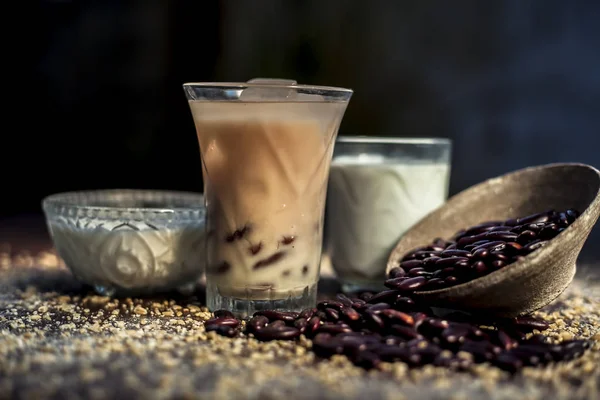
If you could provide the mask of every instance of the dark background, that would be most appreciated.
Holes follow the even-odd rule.
[[[448,137],[454,140],[452,194],[490,177],[526,166],[561,161],[579,161],[600,167],[600,2],[588,1],[516,0],[494,1],[346,1],[342,0],[268,1],[188,1],[144,0],[136,1],[30,1],[25,32],[18,37],[19,62],[13,64],[21,77],[7,121],[16,120],[2,135],[4,144],[1,159],[3,176],[2,217],[40,212],[40,198],[51,193],[68,190],[119,187],[172,189],[202,191],[199,153],[193,123],[181,86],[186,81],[245,81],[256,76],[294,79],[301,83],[349,87],[355,90],[339,133],[344,134]],[[594,235],[587,246],[595,248],[600,242]]]

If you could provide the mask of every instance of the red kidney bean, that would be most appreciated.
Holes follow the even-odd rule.
[[[514,355],[506,353],[503,353],[498,356],[492,360],[492,364],[501,369],[511,373],[514,373],[520,370],[523,366],[523,362],[519,358]]]
[[[498,330],[496,335],[498,339],[499,343],[505,350],[509,350],[517,345],[517,342],[513,339],[505,332],[501,330]]]
[[[443,279],[439,278],[432,278],[428,280],[426,285],[424,286],[424,290],[434,290],[442,288],[446,286],[446,284]]]
[[[310,319],[317,311],[317,309],[315,308],[310,308],[302,311],[299,315],[300,318]]]
[[[500,260],[504,262],[505,262],[510,258],[506,254],[498,252],[493,252],[492,255],[493,260]]]
[[[328,301],[322,301],[317,304],[317,308],[320,310],[324,310],[327,308],[332,308],[336,310],[341,310],[344,306],[344,304],[338,301],[330,300],[326,300]]]
[[[422,264],[421,267],[416,267],[417,268],[423,268],[428,271],[430,271],[437,268],[435,265],[437,261],[438,260],[442,258],[438,257],[434,256],[435,257],[431,257],[424,259]]]
[[[384,302],[389,304],[393,304],[397,297],[399,297],[400,293],[398,290],[384,290],[371,297],[368,301],[368,303],[373,304],[380,302]]]
[[[210,325],[205,325],[205,328],[207,332],[214,331],[218,334],[222,336],[230,337],[235,337],[240,332],[235,328],[234,327],[227,325],[223,325],[214,324]]]
[[[369,310],[366,310],[363,316],[368,325],[369,325],[373,328],[378,329],[383,329],[385,325],[383,320],[380,316],[373,312]]]
[[[426,250],[428,251],[421,251],[414,253],[414,255],[415,259],[419,260],[423,260],[423,259],[434,256],[440,256],[438,255],[442,252],[438,251],[432,251]]]
[[[403,292],[411,292],[417,290],[424,285],[427,281],[428,280],[424,277],[420,276],[418,277],[410,278],[402,282],[398,285],[398,290],[402,291]]]
[[[550,212],[543,212],[520,218],[518,220],[518,224],[522,225],[523,224],[540,223],[544,223],[548,221]]]
[[[408,274],[410,278],[411,277],[422,276],[429,277],[433,274],[432,273],[425,270],[426,269],[420,268],[415,268],[411,270],[410,270]]]
[[[489,255],[489,250],[485,248],[478,248],[478,249],[473,251],[473,258],[480,260],[487,258]]]
[[[353,302],[352,308],[359,312],[367,308],[367,307],[369,303],[363,302],[365,301],[360,302],[354,301],[356,302]]]
[[[264,328],[259,330],[254,333],[255,337],[260,341],[283,340],[291,340],[297,338],[301,334],[299,329],[292,327],[285,326],[281,327],[277,327],[273,328],[268,326]]]
[[[418,327],[417,329],[419,333],[427,337],[434,337],[439,335],[444,330],[449,327],[448,321],[436,318],[425,318]]]
[[[259,316],[261,315],[267,317],[271,321],[277,320],[281,320],[287,322],[292,322],[298,317],[299,313],[273,310],[264,310],[260,311],[254,312],[254,316]]]
[[[410,278],[409,276],[405,276],[405,277],[394,278],[384,281],[384,286],[391,289],[397,290],[402,282]]]
[[[401,323],[408,326],[414,326],[414,318],[410,315],[403,312],[392,309],[381,310],[380,314],[390,320],[394,323]]]
[[[307,319],[303,318],[300,318],[295,321],[294,320],[293,326],[301,332],[299,333],[303,333],[305,332],[308,325],[308,323]]]
[[[416,303],[411,298],[407,297],[397,297],[393,304],[393,307],[401,311],[411,311],[415,309],[416,305]]]
[[[565,227],[569,225],[569,221],[567,216],[566,213],[561,212],[558,217],[557,220],[557,224],[562,227]]]
[[[482,261],[477,261],[472,265],[472,269],[479,275],[483,275],[487,273],[488,271],[488,266]]]
[[[579,212],[576,212],[578,211],[572,209],[568,209],[567,211],[566,209],[566,213],[569,223],[573,223],[575,220],[575,219],[579,217]]]
[[[423,312],[419,312],[421,311],[417,312],[413,312],[409,314],[413,317],[413,318],[415,322],[415,327],[417,327],[424,321],[429,318],[429,316]]]
[[[347,321],[352,322],[356,321],[360,319],[360,314],[354,309],[350,307],[346,307],[341,310],[341,316]]]
[[[529,230],[526,230],[522,232],[517,237],[517,243],[522,244],[520,245],[525,245],[530,242],[536,238],[537,238],[537,234],[533,231]]]
[[[486,238],[489,240],[496,240],[509,241],[515,241],[518,235],[516,233],[508,231],[493,231],[491,232],[486,233]]]
[[[346,294],[339,293],[337,294],[336,295],[336,299],[346,307],[351,307],[352,305],[352,300],[345,295]]]
[[[414,328],[407,326],[395,324],[392,324],[389,329],[392,333],[406,340],[417,339],[423,338]]]
[[[233,318],[212,318],[214,319],[210,319],[205,322],[205,326],[212,325],[226,326],[230,326],[234,328],[237,328],[240,324],[240,323],[237,319]]]
[[[402,277],[406,275],[406,271],[403,268],[399,267],[394,267],[389,271],[388,276],[391,278],[395,278]]]
[[[465,231],[464,236],[471,236],[486,232],[497,227],[497,226],[501,226],[502,222],[498,221],[489,221],[491,222],[487,222],[473,226],[469,228]]]
[[[523,363],[523,365],[532,366],[536,366],[542,364],[545,360],[547,356],[551,357],[550,353],[545,353],[541,352],[537,349],[533,349],[523,348],[523,345],[518,347],[510,350],[509,354],[513,355],[519,358]]]
[[[347,326],[340,325],[334,324],[323,324],[318,328],[317,332],[320,333],[328,333],[334,335],[347,332],[352,332],[351,328]]]
[[[549,328],[549,324],[545,321],[541,319],[529,316],[521,316],[515,318],[513,322],[514,326],[515,326],[522,330],[528,331],[532,331],[535,329],[542,331]]]
[[[490,239],[487,235],[487,233],[481,233],[481,234],[470,236],[466,236],[457,241],[457,248],[461,249],[468,245],[469,245],[481,240],[490,240]]]
[[[464,257],[468,258],[472,257],[472,256],[471,252],[464,250],[447,250],[440,253],[440,257],[444,258],[453,257]]]
[[[314,317],[310,318],[307,324],[306,332],[310,334],[315,334],[319,328],[321,323],[321,319],[319,317],[313,316]]]
[[[523,343],[530,344],[550,344],[552,343],[549,337],[546,336],[542,334],[535,334],[530,337],[523,342]]]
[[[488,241],[475,247],[471,250],[474,253],[479,250],[482,249],[486,249],[489,251],[491,251],[499,246],[505,245],[505,242],[495,240],[497,241]]]
[[[497,226],[488,231],[489,232],[496,232],[501,231],[508,232],[512,232],[512,229],[515,227],[507,226]]]
[[[506,245],[506,250],[511,252],[512,254],[516,254],[521,250],[523,246],[517,242],[507,242]]]
[[[376,303],[368,306],[366,310],[370,312],[376,313],[376,314],[383,310],[390,309],[391,307],[391,305],[387,303],[382,303],[384,302],[380,303]]]
[[[368,301],[374,294],[375,293],[368,292],[364,292],[359,295],[359,298],[364,301]]]
[[[420,267],[422,266],[423,262],[422,260],[408,260],[410,261],[405,261],[400,263],[400,267],[405,271],[408,271],[413,268]]]
[[[280,320],[277,320],[272,322],[267,325],[268,328],[277,329],[282,328],[286,326],[286,324],[284,321]]]
[[[260,316],[255,316],[253,317],[247,322],[246,326],[247,330],[248,330],[253,333],[257,330],[264,328],[268,323],[269,321],[267,317],[258,315]]]
[[[335,321],[339,320],[339,313],[336,309],[330,308],[326,308],[325,311],[324,311],[330,321]]]
[[[559,226],[553,223],[544,227],[540,232],[538,236],[542,239],[550,239],[557,235],[558,234]]]
[[[518,225],[518,220],[513,218],[512,218],[503,222],[503,225],[508,226],[514,226]]]
[[[369,351],[361,351],[354,357],[353,361],[355,365],[362,367],[366,369],[376,368],[381,362],[377,354]]]
[[[484,342],[466,342],[460,346],[459,350],[470,353],[473,357],[476,362],[480,363],[490,361],[495,358],[496,355],[493,348],[490,343]]]
[[[442,268],[455,266],[457,263],[462,262],[468,262],[470,258],[462,257],[452,257],[448,258],[442,258],[436,261],[436,267],[440,269]]]

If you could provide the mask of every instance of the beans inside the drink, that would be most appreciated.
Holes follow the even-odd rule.
[[[524,316],[511,319],[483,319],[458,312],[439,317],[428,307],[411,298],[410,292],[432,285],[432,281],[440,287],[456,284],[505,266],[534,251],[559,233],[576,219],[579,214],[573,210],[562,212],[551,211],[519,219],[484,223],[460,232],[450,241],[437,240],[429,246],[414,250],[404,257],[400,272],[385,282],[391,289],[376,293],[365,292],[355,297],[338,294],[335,300],[321,301],[315,308],[297,312],[267,310],[258,312],[246,322],[243,333],[260,341],[293,340],[303,335],[312,340],[312,350],[320,357],[328,358],[336,354],[345,355],[356,365],[367,369],[375,368],[382,362],[402,361],[412,367],[431,365],[458,370],[468,369],[472,364],[486,362],[513,373],[525,366],[535,366],[573,359],[582,355],[593,343],[588,340],[569,340],[556,344],[541,333],[549,327],[547,321],[531,316]],[[214,318],[206,322],[205,329],[229,337],[236,337],[242,332],[242,325],[229,311],[217,310]],[[468,269],[468,274],[447,274],[449,267],[455,270]],[[433,256],[437,267],[423,266]],[[435,271],[445,271],[443,275],[432,276]]]

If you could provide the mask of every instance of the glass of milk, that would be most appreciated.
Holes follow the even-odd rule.
[[[434,138],[340,137],[336,142],[329,178],[326,204],[323,264],[330,263],[342,285],[344,291],[381,290],[388,257],[402,235],[419,220],[445,202],[448,195],[452,145],[450,139]]]

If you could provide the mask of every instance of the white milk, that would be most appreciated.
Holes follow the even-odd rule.
[[[402,235],[413,225],[430,212],[444,203],[447,197],[450,171],[450,166],[446,163],[419,161],[385,160],[384,156],[372,155],[342,156],[334,158],[331,168],[328,187],[325,226],[325,252],[338,276],[343,282],[353,284],[382,284],[388,257]]]

